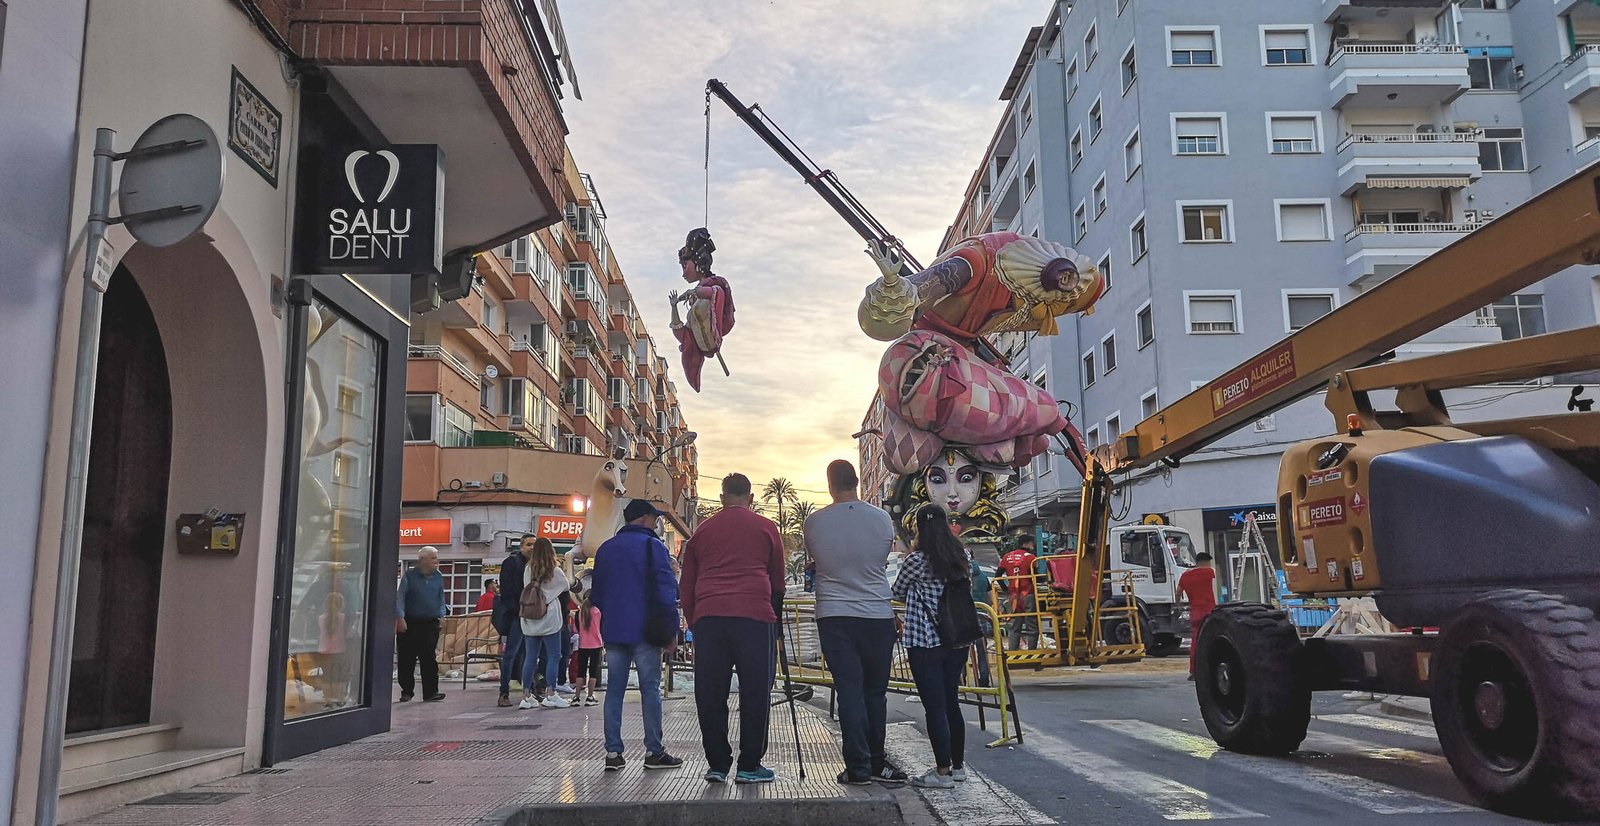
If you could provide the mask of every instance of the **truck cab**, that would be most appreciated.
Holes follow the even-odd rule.
[[[1151,655],[1160,656],[1176,651],[1189,630],[1188,605],[1180,603],[1179,576],[1196,565],[1196,551],[1189,533],[1175,526],[1139,524],[1114,527],[1111,532],[1108,569],[1114,577],[1119,570],[1131,572],[1146,648]],[[1108,629],[1108,641],[1114,641],[1128,630]]]

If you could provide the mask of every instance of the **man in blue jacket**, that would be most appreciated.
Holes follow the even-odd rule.
[[[519,543],[518,549],[509,554],[502,564],[500,578],[501,588],[493,607],[492,622],[498,633],[505,639],[500,672],[500,691],[498,707],[510,707],[516,704],[510,700],[510,681],[513,674],[520,674],[525,645],[519,617],[519,602],[524,586],[526,561],[536,539],[533,535],[524,535]]]
[[[671,769],[681,767],[684,761],[667,753],[662,743],[662,702],[660,684],[663,646],[675,640],[678,627],[678,592],[668,549],[655,533],[660,518],[666,516],[647,500],[633,499],[624,507],[624,525],[616,536],[602,544],[595,554],[591,601],[601,612],[601,632],[606,645],[607,671],[604,728],[606,746],[605,771],[619,771],[625,766],[621,721],[630,665],[638,669],[646,753],[644,769]]]

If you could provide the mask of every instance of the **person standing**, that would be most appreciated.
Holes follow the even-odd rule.
[[[519,613],[519,603],[525,583],[525,572],[528,556],[531,552],[535,541],[535,536],[525,535],[520,541],[517,549],[507,556],[501,567],[501,589],[493,610],[492,621],[496,629],[505,639],[501,662],[498,707],[511,707],[513,703],[510,698],[510,683],[513,674],[519,674],[526,654]]]
[[[445,698],[438,688],[437,646],[440,633],[440,620],[446,613],[442,575],[439,571],[438,550],[432,546],[425,546],[419,550],[417,565],[403,574],[396,595],[396,623],[399,673],[398,678],[401,689],[400,703],[409,701],[414,697],[415,673],[420,663],[424,702],[437,702]]]
[[[592,604],[592,592],[586,591],[580,599],[576,621],[578,640],[574,685],[579,691],[573,702],[588,706],[594,706],[600,704],[595,695],[600,682],[604,643],[601,628],[602,620],[600,610]],[[586,685],[587,697],[582,695]]]
[[[1179,589],[1189,606],[1191,634],[1190,640],[1189,681],[1195,681],[1194,667],[1199,631],[1216,604],[1216,575],[1213,566],[1213,557],[1208,553],[1202,552],[1196,555],[1196,566],[1183,574],[1178,581]]]
[[[1010,620],[1008,631],[1008,646],[1011,650],[1032,649],[1037,645],[1038,631],[1034,577],[1035,569],[1034,538],[1030,535],[1021,538],[1016,548],[1001,558],[1001,566],[1006,576],[1010,613],[1019,614]]]
[[[804,524],[805,544],[814,560],[817,628],[822,651],[833,679],[843,741],[842,748],[846,769],[837,778],[841,784],[864,785],[874,780],[887,785],[904,784],[906,775],[887,761],[885,753],[887,694],[896,630],[886,566],[897,537],[892,518],[884,511],[858,499],[858,476],[850,461],[836,460],[827,467],[828,486],[833,503],[811,515]]]
[[[606,644],[607,696],[604,703],[605,771],[619,771],[625,767],[624,746],[621,734],[622,713],[630,666],[638,671],[646,751],[645,770],[681,768],[683,761],[667,752],[662,743],[662,699],[660,691],[662,654],[678,627],[678,591],[667,549],[655,531],[664,514],[647,501],[634,498],[624,507],[624,526],[596,552],[591,585],[591,603],[601,611],[601,632]]]
[[[893,585],[893,595],[906,604],[903,640],[916,688],[925,711],[927,729],[935,759],[935,767],[911,782],[920,788],[947,789],[967,779],[964,763],[965,721],[960,710],[959,691],[969,646],[949,647],[940,637],[938,620],[940,604],[946,588],[969,588],[971,558],[948,528],[944,509],[930,503],[917,511],[915,551],[908,556]]]
[[[990,687],[992,678],[987,647],[987,641],[994,632],[994,627],[986,611],[979,614],[979,625],[982,633],[975,642],[974,655],[977,659],[976,665],[979,687]],[[991,604],[991,579],[974,558],[970,565],[971,595],[975,604]],[[997,652],[997,656],[1003,656],[1003,652]]]
[[[474,613],[491,612],[498,594],[498,582],[492,578],[484,582],[484,591],[478,598],[473,609]]]
[[[766,783],[775,780],[775,772],[761,764],[766,750],[770,709],[769,694],[775,678],[775,626],[786,588],[783,544],[775,523],[752,511],[753,493],[749,478],[736,473],[722,479],[721,511],[701,524],[682,550],[681,603],[697,644],[694,668],[696,701],[703,746],[709,766],[705,780],[724,784],[735,759],[728,741],[730,691],[733,669],[739,672],[740,736],[736,783]]]
[[[560,655],[565,624],[562,598],[569,586],[566,574],[558,563],[553,545],[549,540],[541,537],[534,540],[525,571],[526,582],[519,606],[519,615],[525,650],[521,679],[524,687],[524,698],[518,708],[530,709],[540,705],[546,708],[567,708],[570,704],[552,689],[559,683]],[[541,698],[535,688],[535,670],[543,664],[547,694]]]

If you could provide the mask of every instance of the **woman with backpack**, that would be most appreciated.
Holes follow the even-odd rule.
[[[971,594],[970,574],[971,556],[950,530],[948,513],[938,505],[926,504],[916,513],[913,551],[904,561],[892,587],[893,596],[905,604],[903,644],[924,711],[936,766],[910,783],[921,788],[948,789],[967,778],[964,763],[964,721],[959,702],[959,690],[970,646],[981,634]]]
[[[524,586],[519,603],[520,626],[525,639],[525,650],[521,677],[525,695],[518,708],[530,709],[541,705],[546,708],[567,708],[570,704],[553,689],[559,684],[565,612],[560,601],[568,588],[568,579],[557,561],[554,546],[548,539],[540,537],[534,541],[527,561]],[[535,670],[542,657],[545,667],[545,683],[550,693],[542,698],[535,694]]]

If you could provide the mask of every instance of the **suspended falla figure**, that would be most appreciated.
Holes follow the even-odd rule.
[[[711,268],[715,246],[707,229],[699,228],[690,232],[678,254],[684,280],[694,285],[682,293],[674,291],[669,295],[672,314],[671,328],[680,345],[681,359],[686,380],[695,391],[699,392],[702,366],[708,358],[716,357],[726,376],[730,374],[720,352],[723,339],[734,325],[734,305],[729,284],[725,279],[712,273]],[[686,311],[687,321],[680,317],[680,302]]]
[[[899,254],[886,244],[873,243],[868,250],[884,274],[868,288],[857,312],[861,328],[874,339],[893,342],[880,363],[880,388],[886,408],[884,426],[886,465],[897,474],[919,473],[950,446],[960,446],[973,459],[986,465],[1021,467],[1048,449],[1050,438],[1069,430],[1054,398],[1043,389],[1012,374],[998,357],[979,358],[984,335],[1021,331],[1053,336],[1057,331],[1056,317],[1069,312],[1089,312],[1104,290],[1104,278],[1088,258],[1061,244],[1012,233],[992,233],[965,240],[920,272],[905,274]]]

